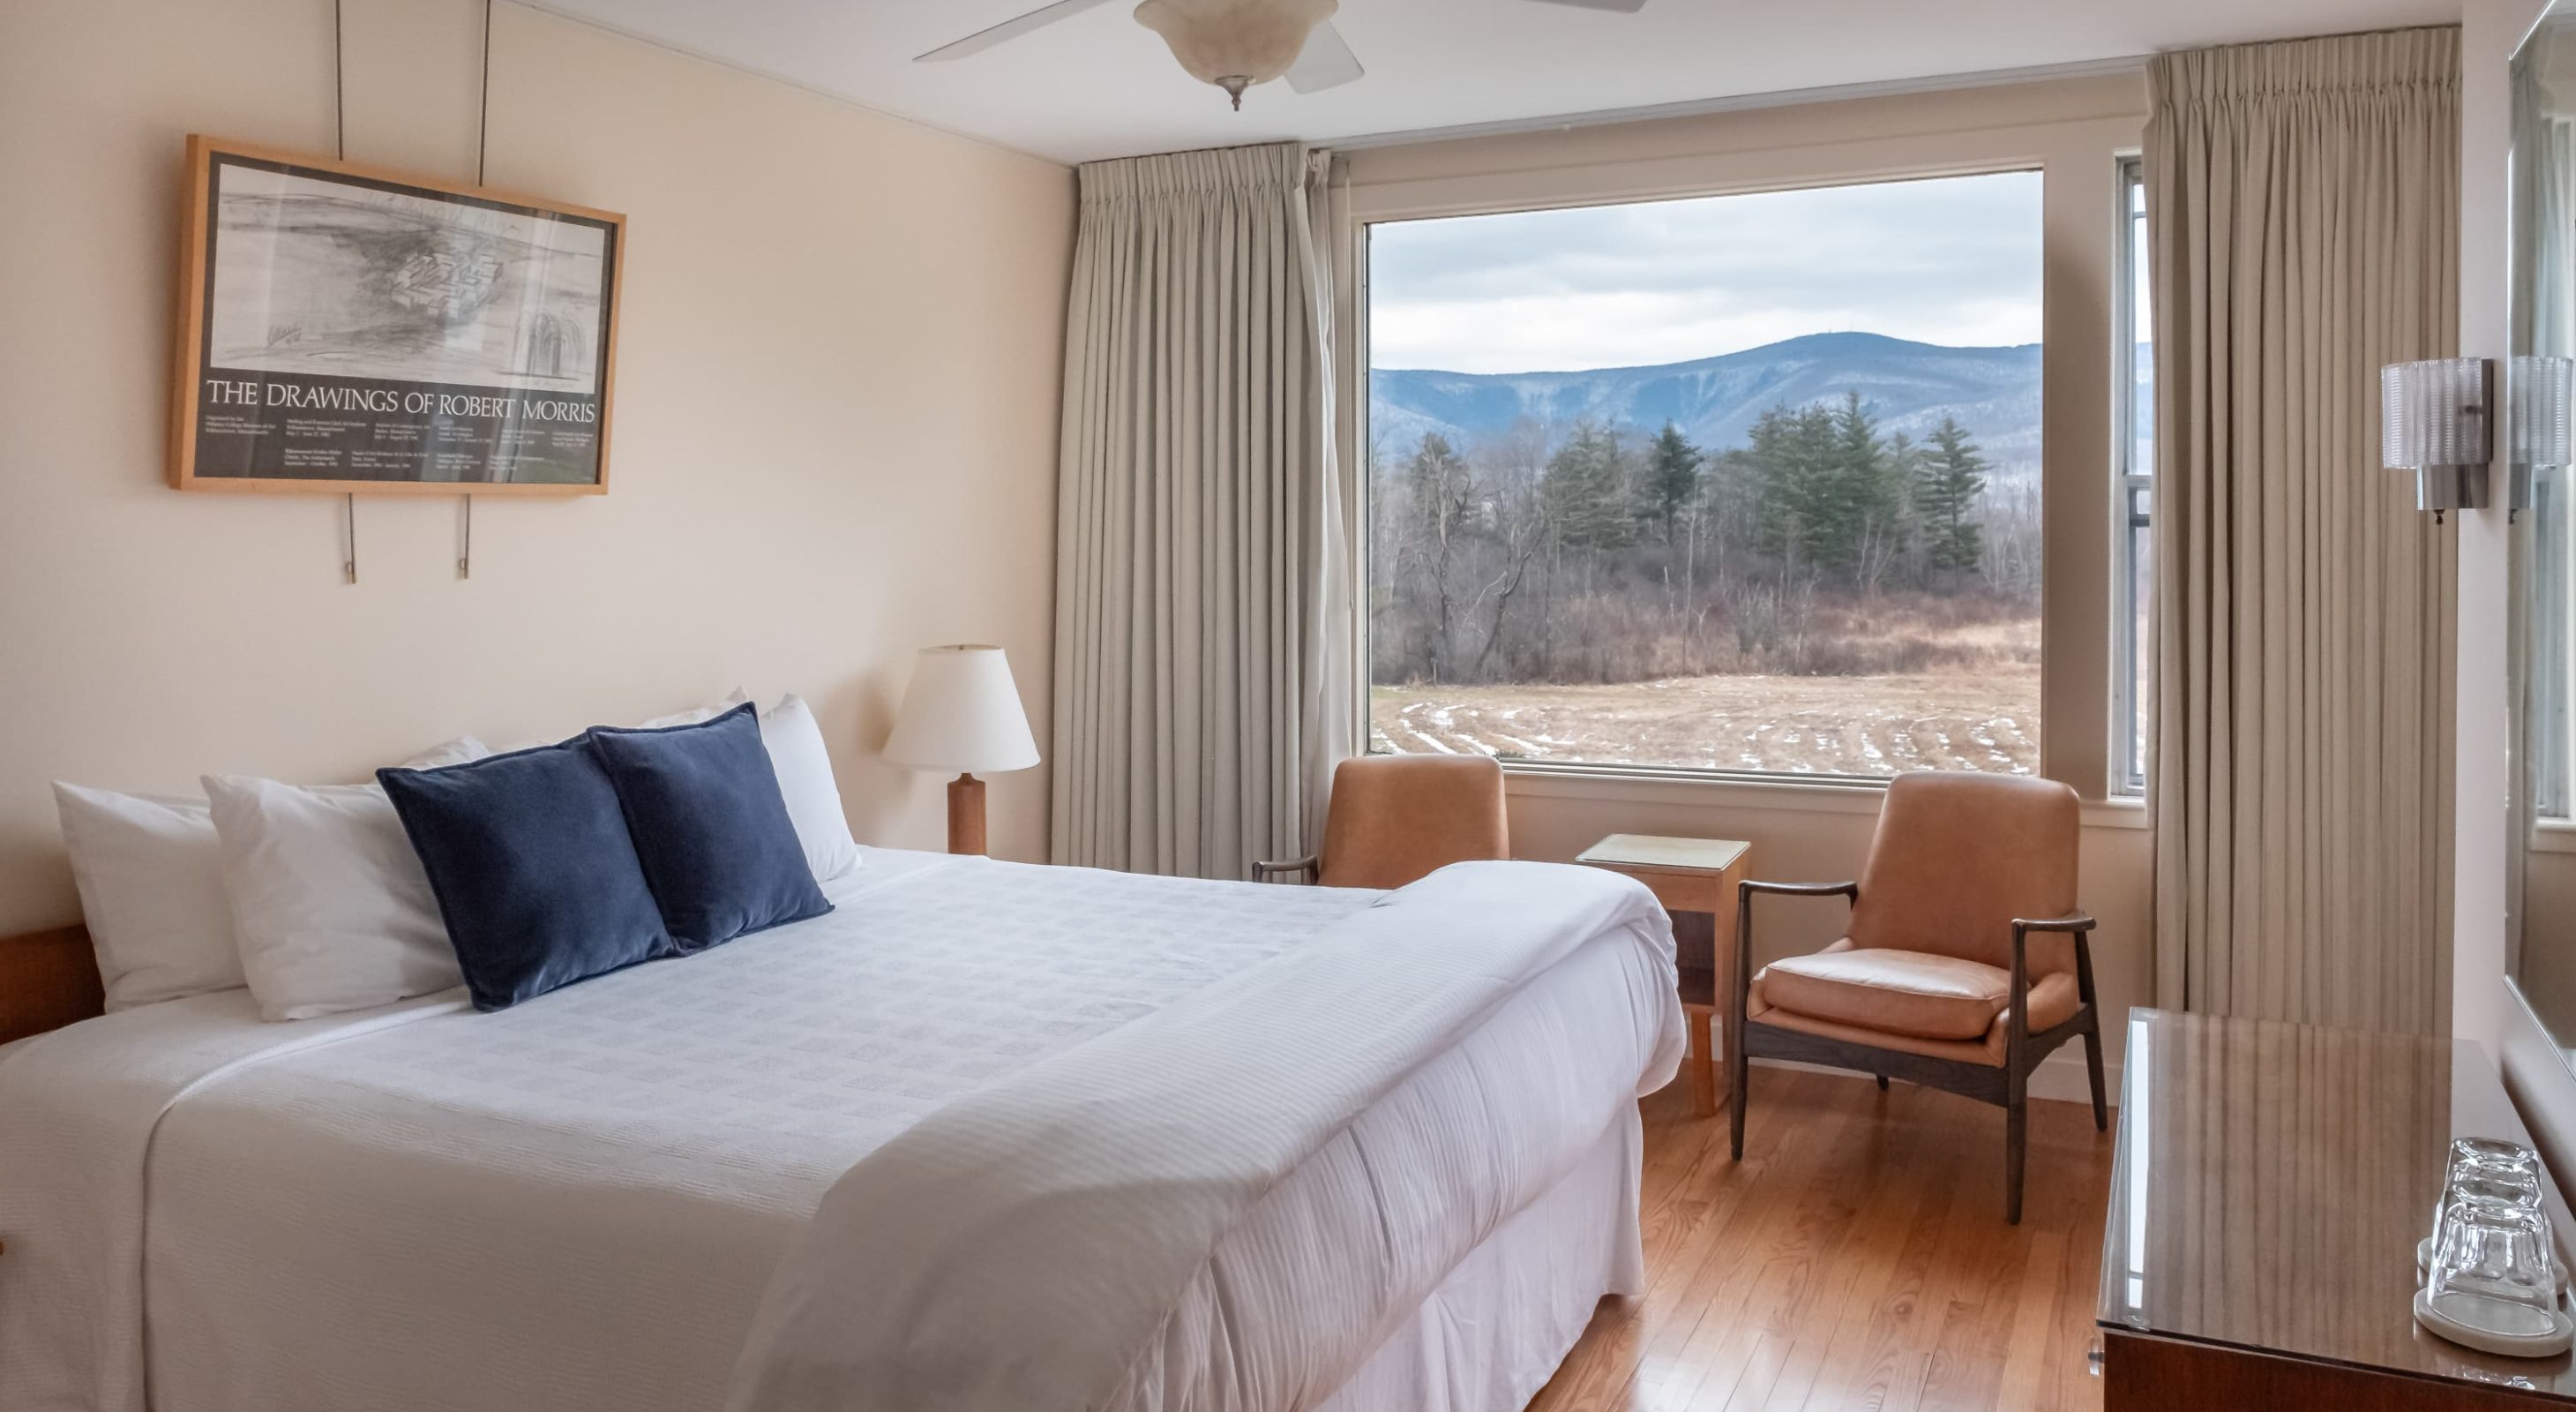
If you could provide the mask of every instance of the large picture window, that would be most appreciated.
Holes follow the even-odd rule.
[[[1371,747],[1380,750],[1484,753],[1512,761],[1674,768],[1784,776],[1882,777],[1922,767],[2034,774],[2040,754],[2041,177],[2015,172],[1680,200],[1380,223],[1368,227]]]

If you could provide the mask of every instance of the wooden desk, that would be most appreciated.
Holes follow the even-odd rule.
[[[2104,1412],[2168,1412],[2199,1408],[2470,1409],[2503,1412],[2576,1402],[2570,1358],[2512,1359],[2478,1353],[2421,1330],[2411,1319],[2415,1243],[2428,1231],[2453,1136],[2482,1135],[2529,1141],[2485,1054],[2467,1043],[2138,1009],[2129,1018],[2117,1157],[2106,1218],[2097,1317],[2103,1335]]]
[[[1672,918],[1676,940],[1680,995],[1689,1021],[1690,1057],[1684,1062],[1699,1112],[1715,1114],[1720,1094],[1730,1091],[1720,1080],[1710,1022],[1733,983],[1737,884],[1745,878],[1751,846],[1745,841],[1617,834],[1606,837],[1578,856],[1577,862],[1622,873],[1648,885]]]

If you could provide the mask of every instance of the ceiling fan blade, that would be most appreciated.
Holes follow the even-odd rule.
[[[1095,7],[1107,0],[1055,0],[1055,2],[983,29],[951,43],[916,56],[914,62],[941,62],[962,59],[982,52],[1011,39]]]
[[[1647,0],[1540,0],[1540,2],[1583,8],[1624,13],[1636,13],[1642,10]]]
[[[1364,76],[1365,70],[1333,24],[1328,20],[1315,25],[1297,59],[1284,76],[1289,86],[1300,94],[1314,93],[1354,81]]]

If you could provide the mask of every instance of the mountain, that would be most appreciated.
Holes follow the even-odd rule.
[[[1670,420],[1710,452],[1742,445],[1752,422],[1769,407],[1839,401],[1851,389],[1876,411],[1883,432],[1901,431],[1921,442],[1945,415],[1955,416],[1974,436],[2002,479],[2036,479],[2040,445],[2041,348],[2037,344],[2008,347],[1950,347],[1848,332],[1807,335],[1731,354],[1663,365],[1564,372],[1469,374],[1430,370],[1372,369],[1370,382],[1373,435],[1391,456],[1409,451],[1426,432],[1440,432],[1463,448],[1528,416],[1558,433],[1584,415],[1649,435]]]

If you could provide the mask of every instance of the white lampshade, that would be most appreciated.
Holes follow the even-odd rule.
[[[922,648],[884,754],[892,762],[918,769],[972,773],[995,773],[1031,767],[1041,760],[1002,648],[968,644]]]

